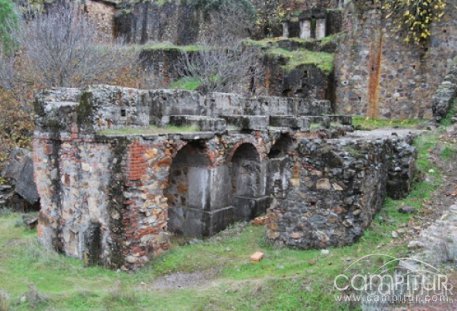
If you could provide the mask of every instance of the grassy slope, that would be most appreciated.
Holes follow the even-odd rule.
[[[38,309],[79,310],[254,310],[353,310],[348,306],[334,302],[333,278],[344,270],[350,260],[375,252],[398,256],[406,252],[406,247],[392,242],[391,233],[399,225],[408,221],[409,216],[397,213],[397,207],[404,204],[420,207],[440,183],[440,173],[428,159],[429,151],[437,142],[437,135],[427,135],[416,140],[419,153],[418,165],[421,170],[427,172],[433,169],[435,183],[419,182],[407,199],[396,201],[388,199],[385,207],[376,217],[371,227],[356,244],[347,247],[331,249],[329,256],[324,256],[317,250],[274,249],[263,241],[263,227],[248,226],[242,230],[235,228],[201,243],[176,247],[136,273],[127,273],[110,271],[99,268],[84,268],[78,260],[63,257],[44,250],[37,244],[34,232],[15,225],[19,218],[17,214],[0,216],[0,287],[10,295],[13,309],[28,310],[30,306],[26,303],[19,304],[19,298],[27,289],[27,284],[34,283],[39,292],[47,296],[49,302],[38,305]],[[218,278],[203,287],[154,291],[141,286],[142,282],[150,285],[157,276],[179,271],[188,272],[212,269],[221,269]],[[258,249],[267,254],[262,262],[255,264],[249,262],[249,255]]]

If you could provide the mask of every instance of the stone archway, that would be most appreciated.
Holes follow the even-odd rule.
[[[200,237],[204,235],[205,227],[204,211],[208,208],[209,188],[209,169],[210,161],[203,147],[196,143],[189,143],[178,151],[171,164],[169,173],[168,186],[164,191],[164,195],[168,198],[168,231],[187,237]]]
[[[267,193],[276,197],[281,197],[285,196],[291,176],[291,168],[290,170],[291,159],[289,155],[290,150],[292,150],[294,145],[294,140],[289,134],[282,134],[279,138],[273,145],[268,155],[269,161],[268,160],[267,179]]]
[[[231,169],[232,200],[235,212],[234,217],[236,221],[248,221],[260,215],[265,213],[270,201],[268,196],[266,196],[265,180],[266,174],[266,164],[261,162],[260,156],[255,147],[249,143],[243,143],[237,148],[232,157],[230,165]]]

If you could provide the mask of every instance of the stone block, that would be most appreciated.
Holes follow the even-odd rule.
[[[236,196],[233,199],[233,204],[235,208],[235,221],[248,221],[264,214],[265,214],[271,202],[271,197],[267,196],[256,198]]]
[[[227,121],[228,124],[236,127],[240,130],[266,130],[268,126],[269,120],[268,116],[253,116],[231,115],[227,115],[222,117]]]
[[[202,116],[184,115],[170,115],[169,121],[171,125],[180,126],[193,126],[197,127],[200,131],[210,131],[214,132],[221,133],[225,131],[227,126],[225,120],[221,118],[214,118]]]

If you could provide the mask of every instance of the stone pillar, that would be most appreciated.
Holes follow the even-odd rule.
[[[345,1],[343,0],[338,0],[338,8],[343,8],[345,3]]]
[[[282,24],[283,30],[283,37],[288,38],[289,36],[289,26],[287,22],[285,22]]]
[[[316,39],[321,39],[325,37],[326,35],[326,19],[317,19],[316,22]]]
[[[303,39],[307,39],[311,38],[311,21],[309,20],[304,20],[300,21],[300,38]]]

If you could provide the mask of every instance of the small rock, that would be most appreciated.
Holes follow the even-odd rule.
[[[403,206],[398,209],[398,212],[406,214],[409,214],[416,213],[416,209],[414,207],[408,206]]]
[[[23,222],[26,227],[30,229],[34,229],[37,226],[38,222],[38,218],[37,216],[33,216],[25,214],[22,217]]]
[[[0,185],[0,191],[8,191],[12,189],[12,186],[8,185]]]
[[[302,234],[298,232],[294,232],[290,234],[290,237],[293,239],[300,239],[302,236]]]
[[[329,190],[331,189],[331,185],[329,179],[323,178],[324,179],[320,179],[317,181],[316,188],[319,190]]]
[[[316,260],[312,259],[308,261],[308,264],[311,265],[315,265],[316,264]]]
[[[391,236],[392,234],[392,238],[398,238],[399,236],[397,232],[396,231],[392,231]]]
[[[127,263],[133,264],[137,262],[138,260],[138,258],[134,256],[127,256],[126,259],[125,259]]]
[[[259,262],[263,259],[264,255],[264,253],[259,251],[256,252],[250,256],[251,261],[255,262]]]
[[[362,210],[358,209],[354,211],[353,214],[355,216],[362,214],[361,213],[361,211]]]
[[[256,225],[265,225],[267,221],[268,217],[266,216],[260,216],[258,217],[257,217],[251,221],[251,224]]]
[[[407,247],[409,248],[407,249],[417,249],[425,247],[423,243],[419,241],[414,241],[414,240],[409,242]]]
[[[321,250],[321,255],[326,256],[330,254],[330,251],[326,249],[322,249],[324,250]]]

